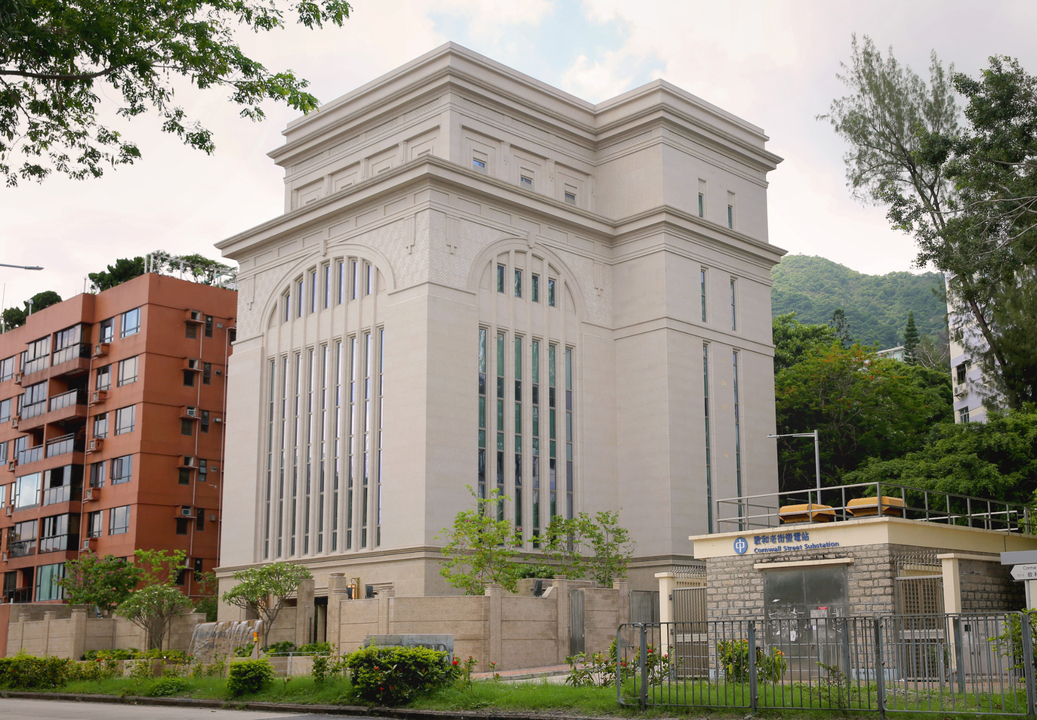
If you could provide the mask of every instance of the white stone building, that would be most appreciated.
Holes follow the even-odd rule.
[[[247,565],[281,559],[301,559],[315,572],[317,597],[326,591],[331,572],[392,588],[397,596],[445,593],[437,534],[473,502],[465,486],[508,495],[503,513],[521,528],[530,554],[551,515],[616,510],[637,541],[632,586],[654,588],[652,573],[692,557],[691,534],[709,532],[717,499],[776,490],[774,411],[769,270],[785,252],[768,244],[766,178],[781,159],[766,149],[764,131],[661,80],[594,106],[454,44],[447,44],[291,123],[272,159],[285,170],[285,213],[219,244],[225,256],[240,263],[237,341],[230,365],[221,578]]]

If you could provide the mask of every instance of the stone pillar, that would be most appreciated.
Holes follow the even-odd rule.
[[[612,588],[618,591],[618,599],[619,605],[618,612],[617,625],[630,622],[630,594],[628,581],[623,580],[614,580]]]
[[[950,614],[962,613],[961,585],[959,559],[955,554],[948,554],[940,557],[942,564],[942,574],[944,601],[944,612]]]
[[[314,600],[314,580],[310,578],[301,582],[298,587],[296,595],[297,599],[297,605],[295,617],[295,644],[299,646],[307,644],[311,641],[313,626]]]
[[[335,647],[339,649],[341,636],[342,606],[346,599],[348,588],[348,579],[344,573],[331,573],[328,582],[327,640]]]
[[[485,587],[485,594],[489,599],[489,605],[487,635],[486,639],[488,656],[487,661],[496,663],[498,668],[503,668],[502,635],[502,603],[503,589],[500,585],[490,584]]]
[[[386,594],[379,592],[376,596],[376,601],[378,605],[378,634],[383,635],[388,635],[393,633],[392,624],[390,616],[390,604],[392,599]]]
[[[557,605],[556,664],[564,664],[569,654],[570,630],[570,601],[569,597],[570,583],[566,577],[556,577],[553,582],[555,600]]]
[[[43,657],[50,657],[50,638],[52,621],[55,619],[55,611],[45,611],[43,622],[43,648],[44,646]]]
[[[70,631],[70,644],[71,656],[73,660],[79,660],[84,654],[86,650],[87,610],[87,606],[79,605],[73,607],[71,612]]]
[[[661,634],[660,641],[663,648],[668,649],[673,643],[669,636],[669,627],[665,624],[674,622],[673,605],[673,594],[676,587],[676,575],[672,572],[662,572],[654,574],[658,581],[660,609]]]

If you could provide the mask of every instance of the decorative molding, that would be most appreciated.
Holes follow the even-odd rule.
[[[504,114],[462,96],[459,100],[460,104],[485,115],[502,124],[524,132],[544,142],[559,146],[589,162],[593,162],[593,152],[588,148],[566,139]]]
[[[646,142],[652,138],[652,131],[648,131],[643,133],[606,147],[601,149],[598,153],[598,159],[615,154],[634,146]]]

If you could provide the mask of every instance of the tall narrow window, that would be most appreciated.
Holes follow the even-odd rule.
[[[738,366],[739,354],[736,350],[732,352],[733,380],[734,418],[735,441],[736,497],[742,497],[742,476],[741,457],[740,434],[740,412],[739,389],[739,368]],[[739,517],[742,517],[742,510],[740,504],[739,509]]]
[[[497,449],[496,475],[497,503],[497,520],[504,520],[503,502],[499,497],[504,495],[505,486],[504,475],[504,448],[505,444],[504,433],[505,342],[505,334],[500,332],[497,336],[496,354],[497,374],[497,406],[496,421]]]
[[[315,353],[312,348],[307,350],[306,383],[305,465],[303,515],[303,554],[309,554],[310,550],[312,483],[313,433],[315,420],[314,387],[317,377],[315,370]]]
[[[536,274],[531,274],[531,300],[535,303],[539,303],[539,283],[540,277]]]
[[[331,293],[332,289],[331,274],[331,264],[327,264],[323,266],[323,309],[329,309],[331,302]]]
[[[304,298],[304,281],[300,278],[296,284],[297,309],[296,316],[301,317],[303,316]]]
[[[704,323],[707,321],[707,272],[705,268],[700,268],[700,287],[701,309],[701,316]]]
[[[351,261],[351,275],[350,298],[351,300],[355,300],[358,298],[360,290],[359,261],[355,259]]]
[[[730,294],[731,316],[731,328],[733,331],[737,329],[736,314],[736,282],[734,278],[730,278]]]
[[[523,270],[515,268],[514,273],[514,295],[517,299],[522,297],[522,288]]]
[[[270,523],[271,501],[273,456],[274,446],[274,420],[276,384],[276,363],[272,358],[268,364],[269,381],[268,388],[268,418],[266,475],[264,493],[263,550],[264,559],[270,559]]]
[[[382,503],[382,435],[383,431],[382,420],[382,412],[384,405],[383,385],[384,367],[384,345],[385,333],[384,329],[378,329],[378,361],[377,392],[378,396],[377,417],[376,449],[377,453],[376,496],[377,507],[376,512],[376,532],[375,545],[379,547],[381,543]]]
[[[555,288],[556,282],[554,278],[548,278],[548,305],[551,307],[555,307],[556,303],[555,298]]]
[[[316,549],[318,553],[323,552],[325,525],[326,458],[327,403],[329,348],[326,344],[321,346],[320,353],[319,386],[319,424],[318,431],[319,453],[318,457],[317,522],[317,536]]]
[[[347,470],[347,501],[346,524],[346,549],[352,549],[355,499],[355,477],[356,419],[356,370],[358,345],[357,338],[354,336],[349,339],[348,360],[349,371],[348,388],[348,435],[346,464]]]
[[[283,313],[282,316],[282,322],[288,322],[291,317],[291,296],[290,292],[285,294],[282,298]]]
[[[317,271],[314,270],[310,272],[309,282],[310,286],[310,304],[309,311],[311,314],[317,312],[318,305],[317,304],[318,290]]]
[[[497,291],[501,293],[505,293],[505,283],[506,267],[502,264],[497,264]]]
[[[541,491],[540,478],[540,456],[539,389],[539,366],[540,340],[533,339],[531,345],[531,414],[532,428],[531,439],[532,510],[532,534],[534,547],[538,547],[538,540],[540,533],[540,495]]]
[[[568,347],[565,350],[566,413],[566,503],[567,519],[572,519],[574,515],[574,459],[573,446],[574,438],[573,415],[573,349]]]
[[[302,353],[297,351],[294,355],[293,367],[294,371],[293,386],[293,405],[292,412],[293,428],[291,450],[292,461],[291,476],[291,495],[289,519],[289,545],[288,554],[293,557],[296,553],[296,545],[299,487],[299,465],[301,449],[301,429],[302,415],[301,410],[302,378]]]
[[[705,180],[699,178],[698,185],[698,215],[700,218],[704,218],[705,200],[707,185]]]
[[[336,295],[337,299],[336,304],[342,304],[345,300],[345,266],[344,261],[339,260],[336,267],[337,285],[337,290]]]
[[[486,414],[487,410],[486,403],[486,364],[487,342],[487,329],[480,326],[478,340],[478,406],[479,422],[478,437],[477,490],[478,498],[486,499]]]
[[[709,370],[709,344],[703,343],[703,386],[704,408],[705,470],[707,513],[707,526],[708,532],[713,533],[713,499],[711,469],[711,445],[710,422],[710,393]]]
[[[514,339],[514,498],[514,518],[515,532],[519,537],[523,537],[522,524],[522,508],[523,504],[522,489],[522,455],[523,451],[522,434],[523,421],[522,414],[522,338],[517,336]]]
[[[342,404],[342,342],[338,340],[335,344],[334,365],[334,407],[333,430],[332,459],[332,484],[331,507],[332,520],[331,531],[331,552],[338,551],[339,509],[340,465],[341,412]]]
[[[728,192],[727,219],[728,228],[733,229],[735,198],[735,193],[731,192]]]
[[[209,338],[213,338],[214,321],[214,317],[206,315],[205,320],[205,328],[204,333],[205,337]]]
[[[365,263],[366,275],[366,288],[365,295],[372,295],[375,291],[375,271],[374,266],[368,263]]]
[[[371,449],[372,391],[372,340],[370,332],[364,332],[363,337],[362,353],[364,353],[363,366],[364,379],[363,384],[362,470],[361,481],[362,485],[361,500],[361,538],[360,547],[365,549],[368,545],[368,533]]]
[[[549,399],[549,512],[551,517],[557,516],[557,451],[556,442],[557,438],[556,421],[556,352],[558,347],[554,344],[550,344],[548,350]]]
[[[280,433],[279,464],[279,474],[275,517],[276,521],[276,557],[283,557],[283,531],[286,476],[288,469],[288,424],[289,420],[288,409],[290,383],[289,360],[287,356],[282,358],[280,374],[281,380],[281,388],[280,399],[281,405],[280,418],[281,422]]]

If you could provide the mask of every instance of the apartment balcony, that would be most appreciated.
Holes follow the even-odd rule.
[[[79,537],[78,533],[72,534],[68,534],[41,538],[39,544],[39,554],[55,552],[72,552],[79,549]]]
[[[18,474],[27,474],[22,470],[42,470],[66,464],[76,464],[82,462],[82,458],[66,458],[59,462],[44,464],[37,468],[22,468],[24,466],[71,454],[84,452],[85,441],[81,436],[71,433],[49,440],[44,444],[19,451],[17,455]]]
[[[36,538],[12,542],[8,541],[7,550],[8,558],[15,558],[31,556],[36,554]]]
[[[82,491],[81,487],[68,485],[43,489],[43,506],[47,506],[70,502],[79,502],[82,498]]]
[[[87,416],[87,394],[85,390],[72,390],[52,397],[48,400],[25,406],[21,409],[18,428],[23,431],[34,429],[49,423],[57,423],[77,419],[85,420]]]
[[[43,459],[44,445],[40,445],[35,447],[25,449],[18,452],[17,457],[17,464],[20,466],[39,461]]]
[[[26,363],[21,367],[20,371],[15,374],[15,380],[17,384],[24,386],[32,385],[46,378],[46,376],[38,377],[38,374],[50,367],[50,355],[45,355]]]
[[[89,372],[93,346],[89,343],[76,343],[53,353],[51,360],[51,371],[48,377],[73,377]]]
[[[17,589],[9,590],[4,592],[4,602],[9,603],[31,603],[32,599],[32,588],[15,588]]]

